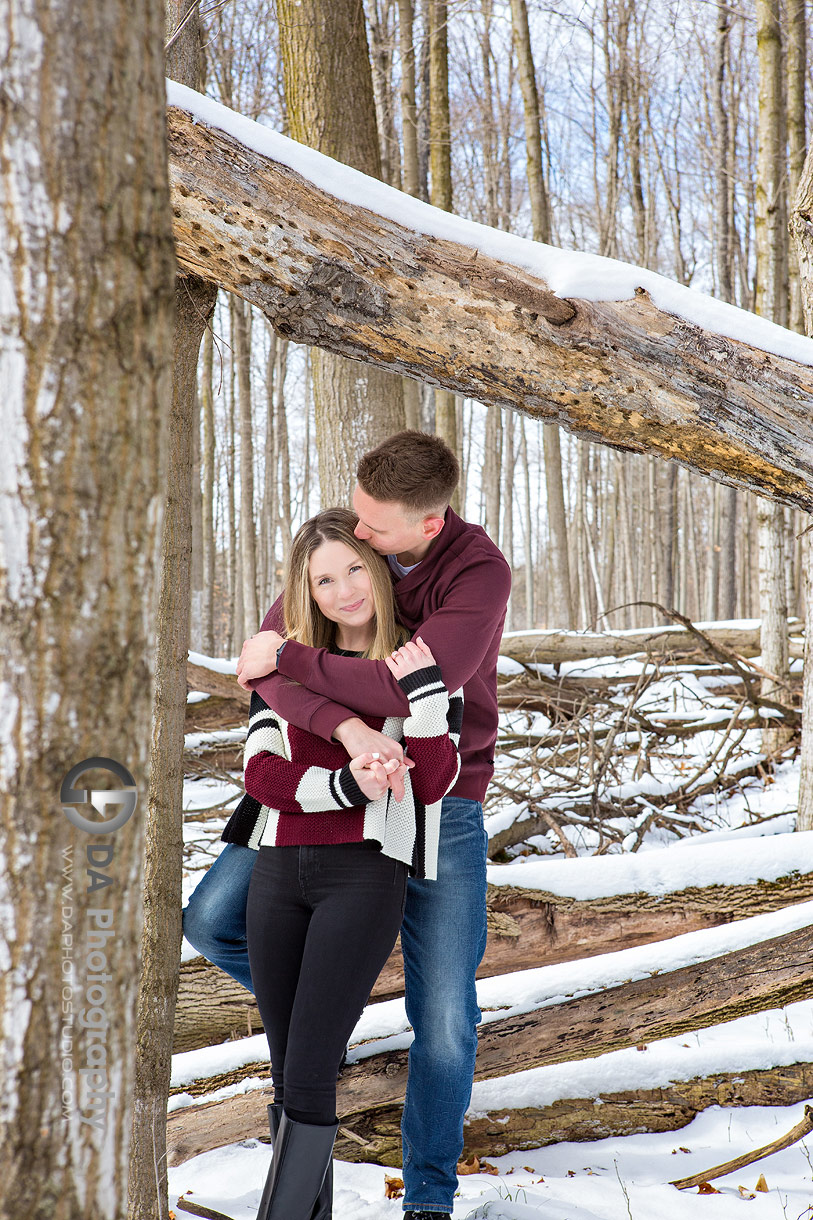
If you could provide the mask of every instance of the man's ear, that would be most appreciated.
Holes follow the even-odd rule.
[[[425,540],[429,541],[435,538],[441,531],[444,525],[446,519],[442,516],[433,516],[426,516],[422,522],[422,533]]]

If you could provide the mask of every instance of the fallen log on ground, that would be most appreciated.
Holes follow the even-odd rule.
[[[541,1108],[497,1109],[467,1120],[464,1129],[464,1156],[497,1156],[558,1142],[588,1141],[640,1133],[680,1130],[709,1106],[787,1106],[813,1096],[813,1064],[802,1063],[774,1068],[711,1075],[654,1089],[600,1093],[596,1097],[563,1099]],[[171,1112],[168,1122],[169,1163],[173,1165],[215,1147],[249,1138],[268,1139],[266,1108],[271,1093],[258,1090],[221,1101]],[[395,1105],[357,1114],[340,1126],[335,1153],[341,1160],[375,1162],[393,1167],[401,1164],[400,1120],[402,1107]]]
[[[538,1066],[574,1061],[705,1028],[742,1016],[813,997],[813,971],[810,964],[813,947],[813,927],[809,926],[700,963],[626,983],[559,1004],[544,1006],[522,1014],[493,1020],[480,1026],[475,1080],[502,1077]],[[407,1072],[407,1050],[384,1051],[344,1067],[338,1086],[337,1111],[343,1123],[350,1126],[365,1112],[398,1105],[403,1099]],[[182,1112],[177,1138],[188,1147],[190,1140],[210,1141],[208,1148],[228,1141],[207,1107],[192,1107]],[[220,1080],[210,1080],[212,1089],[250,1076],[267,1074],[267,1064],[250,1064]],[[224,1118],[235,1097],[220,1104]]]
[[[585,958],[656,941],[786,907],[813,897],[813,872],[748,885],[696,887],[667,894],[629,893],[588,900],[511,886],[488,886],[489,939],[477,977],[492,977],[502,973]],[[199,957],[182,964],[176,1013],[173,1050],[177,1053],[262,1031],[262,1022],[252,995],[222,971]],[[403,994],[403,963],[398,943],[377,981],[372,994],[373,1001],[387,999]]]
[[[524,663],[553,664],[613,656],[621,657],[642,654],[653,658],[694,656],[702,652],[697,641],[686,629],[670,626],[608,632],[528,631],[505,633],[500,644],[500,655]],[[760,654],[760,626],[702,626],[703,633],[716,643],[746,657],[754,657]],[[798,620],[789,620],[790,636],[797,635],[803,630]],[[802,640],[791,640],[792,655],[802,656]]]
[[[177,260],[182,270],[215,282],[261,309],[281,336],[373,364],[497,406],[558,423],[575,434],[629,451],[656,453],[717,478],[810,511],[813,506],[813,373],[808,366],[726,338],[658,308],[640,284],[633,299],[611,302],[561,299],[539,276],[474,247],[505,238],[422,206],[342,167],[341,182],[354,182],[352,203],[328,193],[338,174],[334,164],[305,149],[279,143],[273,134],[174,84],[168,114],[169,163]],[[407,226],[368,208],[383,190],[391,207],[409,208]],[[474,246],[415,231],[422,224],[464,234]],[[301,165],[308,161],[310,179],[283,163],[285,151]],[[521,243],[522,258],[538,259],[544,249]],[[241,123],[242,140],[221,128]],[[245,138],[267,150],[259,153]]]

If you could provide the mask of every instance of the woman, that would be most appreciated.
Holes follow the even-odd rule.
[[[254,693],[244,759],[246,796],[232,818],[255,818],[249,842],[259,848],[248,897],[247,926],[251,976],[269,1044],[276,1101],[268,1108],[274,1153],[257,1220],[330,1220],[332,1200],[331,1156],[336,1130],[336,1077],[346,1044],[396,939],[403,915],[408,872],[434,877],[441,799],[454,783],[460,766],[455,743],[462,713],[462,696],[450,699],[428,646],[411,640],[395,622],[391,579],[384,559],[353,534],[358,519],[350,510],[332,509],[308,521],[294,538],[286,580],[284,610],[287,637],[315,646],[385,661],[410,702],[407,718],[368,718],[369,725],[404,742],[413,768],[369,754],[350,760],[343,747],[287,724]]]

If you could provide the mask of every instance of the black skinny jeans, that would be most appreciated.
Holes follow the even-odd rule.
[[[250,965],[255,994],[268,1040],[276,1098],[295,1121],[331,1125],[336,1119],[336,1078],[344,1050],[376,980],[395,943],[402,920],[406,894],[407,866],[382,854],[375,843],[367,842],[312,846],[260,847],[252,874],[247,903],[247,933]]]

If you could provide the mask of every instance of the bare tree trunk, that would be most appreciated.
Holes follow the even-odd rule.
[[[199,432],[197,365],[201,337],[214,309],[217,286],[196,277],[179,277],[176,282],[172,406],[169,422],[169,444],[162,545],[161,585],[158,611],[153,731],[150,758],[150,786],[144,862],[144,916],[136,1030],[136,1066],[133,1097],[133,1122],[129,1157],[128,1220],[167,1220],[169,1213],[166,1166],[166,1116],[171,1074],[172,1038],[180,961],[183,851],[183,751],[186,707],[186,674],[189,637],[194,455],[194,435]],[[195,73],[183,83],[198,86],[200,36],[197,10],[173,46],[176,68]],[[197,9],[197,0],[167,0],[166,21],[168,40],[190,8]]]
[[[214,505],[215,467],[215,444],[213,387],[214,339],[211,321],[204,334],[202,380],[201,390],[203,433],[202,444],[203,450],[202,459],[203,477],[202,510],[203,590],[204,595],[202,648],[207,655],[214,656],[214,588],[216,576],[215,565]]]
[[[382,176],[372,81],[363,6],[356,0],[331,0],[330,5],[317,0],[278,0],[279,31],[288,118],[293,138],[377,178]],[[347,503],[354,485],[357,462],[364,452],[405,425],[402,380],[377,368],[362,366],[316,348],[312,354],[313,386],[321,494],[324,505]]]
[[[719,297],[728,302],[734,302],[733,277],[734,244],[732,238],[733,219],[732,156],[732,122],[726,105],[728,76],[730,65],[730,35],[731,9],[724,3],[718,3],[713,103],[714,125],[714,156],[716,173],[715,194],[715,259]],[[736,578],[735,565],[738,498],[736,490],[715,483],[715,506],[719,527],[711,540],[716,558],[713,570],[715,608],[712,617],[733,618],[736,613]]]
[[[233,354],[237,364],[239,400],[240,470],[240,515],[239,538],[244,630],[249,634],[258,630],[261,619],[258,608],[254,509],[254,458],[251,384],[251,308],[237,297],[232,297],[236,346]]]
[[[808,520],[808,528],[803,541],[803,564],[804,598],[806,611],[803,671],[802,726],[800,758],[800,779],[797,826],[798,831],[813,830],[813,533],[809,528],[812,521]],[[802,278],[802,292],[805,296],[810,290],[811,285]]]
[[[531,502],[530,473],[525,418],[520,417],[520,452],[523,469],[524,483],[524,552],[525,574],[525,627],[531,629],[536,622],[535,585],[535,559],[533,541],[533,525],[534,515]]]
[[[416,197],[420,197],[420,167],[419,163],[414,44],[413,40],[414,8],[412,0],[398,0],[399,43],[401,60],[401,81],[400,86],[402,139],[403,143],[402,160],[402,183],[404,191]],[[405,378],[403,382],[405,424],[408,429],[421,430],[421,384],[412,378]]]
[[[393,0],[372,0],[368,7],[371,49],[370,57],[377,126],[380,142],[381,175],[383,180],[398,189],[402,186],[401,162],[395,123],[392,82],[392,65],[395,36],[391,23],[393,16]]]
[[[547,243],[551,242],[551,217],[549,197],[544,177],[540,107],[530,36],[526,0],[511,0],[512,34],[519,65],[519,79],[523,102],[527,174],[534,240]],[[549,572],[555,604],[561,608],[561,616],[557,621],[558,625],[571,627],[575,621],[568,556],[561,461],[561,449],[558,424],[546,424],[543,430],[544,457],[548,523],[553,553]]]
[[[157,1],[75,0],[47,5],[9,0],[4,22],[0,239],[0,411],[4,444],[0,523],[0,661],[4,730],[0,735],[0,906],[0,1060],[3,1066],[0,1144],[3,1220],[80,1220],[124,1217],[136,1062],[136,1015],[143,888],[144,807],[149,779],[153,652],[171,379],[174,258],[166,167],[163,5]],[[104,751],[124,771],[84,768]],[[140,796],[142,812],[130,819]]]
[[[803,578],[805,617],[805,644],[803,672],[802,731],[801,735],[799,809],[796,829],[801,831],[813,829],[813,535],[809,529],[813,521],[808,515],[803,542]],[[813,336],[813,217],[813,147],[807,154],[792,205],[790,223],[800,270],[800,292],[805,332]],[[791,16],[791,28],[797,40],[799,36],[798,20],[803,19],[804,10],[798,15],[796,0],[791,0],[789,11]],[[795,172],[795,146],[793,132],[791,138],[791,174]]]
[[[401,83],[400,87],[403,153],[403,189],[407,193],[420,198],[420,169],[419,164],[414,42],[413,43],[414,9],[413,0],[398,0],[399,42],[401,61]]]
[[[279,345],[276,379],[275,423],[278,433],[279,461],[279,483],[278,487],[279,505],[278,513],[282,545],[282,568],[286,567],[290,553],[293,532],[292,524],[291,469],[289,446],[289,437],[285,391],[285,387],[289,346],[286,340]],[[305,497],[303,515],[308,516],[307,500],[308,480],[306,475],[304,486]],[[306,431],[306,445],[308,435]]]
[[[503,503],[502,512],[503,518],[501,548],[512,570],[514,566],[514,483],[516,472],[516,459],[514,442],[515,422],[515,414],[509,411],[506,415],[503,442],[502,478],[503,482]],[[514,603],[514,586],[508,601],[506,625],[508,630],[513,630],[515,626]]]
[[[790,200],[795,200],[803,170],[806,150],[806,96],[805,79],[807,52],[807,32],[805,0],[786,0],[787,38],[787,115],[789,183],[788,196]],[[799,257],[795,247],[789,248],[789,327],[797,332],[805,333],[804,316],[800,283]]]
[[[237,349],[237,340],[234,331],[234,303],[229,295],[228,306],[228,329],[229,347],[226,424],[226,503],[228,534],[226,561],[228,577],[228,627],[229,635],[227,647],[232,656],[241,648],[245,634],[243,627],[243,600],[238,581],[237,506],[234,496],[234,486],[237,476],[237,456],[234,452],[234,369],[234,353]]]
[[[757,250],[757,312],[784,326],[788,322],[786,203],[786,121],[780,14],[780,0],[757,0],[757,37],[759,64],[759,108],[756,234]],[[761,501],[758,506],[759,540],[760,605],[764,667],[781,681],[787,681],[788,671],[786,618],[787,610],[784,564],[784,516],[781,506],[773,502]],[[763,751],[773,754],[788,738],[788,731],[765,727],[762,736]],[[769,694],[776,684],[766,678],[763,691]]]
[[[204,599],[203,576],[201,459],[201,414],[196,377],[195,398],[195,411],[193,429],[192,479],[191,486],[191,529],[190,610],[189,643],[192,649],[199,651],[203,649],[203,611]]]
[[[429,29],[429,68],[430,72],[429,111],[430,203],[447,211],[452,211],[451,142],[448,73],[447,5],[445,0],[428,0]],[[447,390],[435,387],[435,432],[444,439],[453,451],[457,452],[457,397]],[[459,497],[452,503],[460,510]]]

